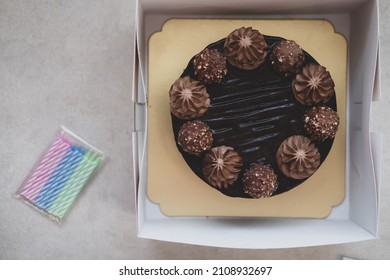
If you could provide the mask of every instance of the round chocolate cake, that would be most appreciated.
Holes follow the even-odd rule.
[[[262,199],[289,191],[314,174],[326,158],[332,146],[339,122],[337,111],[334,83],[329,72],[293,40],[264,35],[250,27],[243,27],[233,31],[224,38],[209,45],[202,51],[191,58],[181,77],[173,83],[169,93],[171,115],[175,141],[181,154],[194,173],[213,188],[228,196],[237,197]]]

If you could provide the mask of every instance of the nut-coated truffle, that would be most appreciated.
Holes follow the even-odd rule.
[[[340,122],[339,117],[337,112],[330,108],[326,106],[317,106],[307,111],[304,115],[304,127],[313,140],[324,141],[329,138],[334,138],[336,134]]]
[[[257,30],[253,29],[250,27],[246,28],[242,27],[235,30],[228,35],[225,40],[224,47],[224,52],[227,58],[228,62],[234,66],[244,70],[252,70],[258,68],[264,61],[266,57],[267,53],[266,49],[267,45],[263,35]]]
[[[231,147],[225,146],[219,146],[211,149],[205,156],[203,166],[203,173],[207,182],[213,186],[222,189],[222,188],[226,189],[230,186],[236,181],[241,170],[242,164],[242,159],[240,155]]]
[[[210,103],[209,94],[208,94],[205,86],[200,82],[192,79],[188,76],[177,79],[171,87],[169,92],[170,100],[170,110],[172,114],[181,119],[186,119],[184,120],[193,119],[199,117],[205,114],[208,109]]]
[[[193,121],[189,121],[183,124],[180,129],[178,133],[178,143],[182,148],[186,152],[192,155],[199,156],[204,152],[211,149],[213,141],[213,137],[208,125],[203,122],[199,120],[195,120]]]
[[[262,163],[257,163],[250,167],[250,168],[243,176],[243,189],[245,193],[254,198],[263,198],[270,197],[274,193],[278,186],[277,176],[272,168]]]
[[[307,64],[302,68],[302,72],[296,75],[292,82],[292,90],[297,101],[304,105],[315,105],[320,103],[324,103],[328,102],[331,97],[335,95],[334,86],[334,82],[329,72],[323,66],[316,64]]]
[[[301,135],[295,135],[289,137],[281,143],[276,153],[276,161],[281,172],[286,176],[290,178],[297,179],[304,179],[309,177],[316,172],[320,164],[320,154],[318,150],[312,141],[308,138]]]
[[[206,84],[217,83],[221,83],[223,77],[227,74],[226,59],[224,55],[219,52],[215,49],[210,49],[206,48],[195,56],[193,61],[194,73],[199,80]]]
[[[305,61],[304,51],[295,41],[291,40],[282,40],[274,46],[270,54],[270,59],[273,66],[274,70],[284,76],[290,76],[300,71]]]

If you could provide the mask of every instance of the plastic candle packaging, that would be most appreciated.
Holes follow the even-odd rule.
[[[105,154],[66,128],[61,126],[60,132],[56,136],[54,140],[34,166],[29,174],[17,192],[16,196],[20,199],[41,212],[47,215],[54,220],[60,222],[66,215],[82,190],[101,165],[105,159]]]

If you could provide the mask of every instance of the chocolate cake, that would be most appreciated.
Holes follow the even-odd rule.
[[[286,192],[296,187],[315,173],[327,156],[332,146],[339,122],[333,79],[325,67],[319,64],[315,59],[293,40],[261,34],[260,31],[247,27],[242,27],[235,30],[222,39],[209,45],[192,57],[182,74],[173,84],[169,92],[171,113],[174,136],[177,147],[188,165],[196,175],[213,188],[228,196],[261,199]]]

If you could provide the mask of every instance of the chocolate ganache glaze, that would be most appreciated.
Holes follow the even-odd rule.
[[[292,79],[296,76],[286,77],[275,72],[269,58],[269,54],[273,46],[285,38],[268,36],[264,35],[267,46],[267,56],[261,66],[253,70],[242,70],[227,63],[228,72],[220,84],[211,84],[205,85],[210,96],[210,103],[208,111],[202,116],[198,118],[209,126],[213,136],[213,147],[222,146],[229,146],[234,148],[242,158],[243,164],[240,174],[234,184],[228,188],[214,188],[229,196],[235,197],[252,198],[243,191],[243,175],[253,164],[263,163],[273,168],[277,176],[278,188],[272,195],[276,195],[289,191],[307,179],[297,179],[289,178],[280,171],[276,162],[276,152],[280,144],[288,137],[294,135],[302,135],[310,138],[304,128],[304,114],[310,107],[303,105],[296,100],[291,88]],[[207,183],[203,173],[203,163],[204,155],[194,156],[183,151],[180,145],[176,145],[189,166],[197,176]],[[322,141],[313,141],[321,155],[321,163],[325,160],[333,144],[333,137]],[[171,114],[175,141],[178,142],[178,132],[184,121]],[[181,77],[188,76],[196,80],[193,67],[193,58],[191,58]],[[223,54],[225,38],[206,47],[210,49],[216,49]],[[335,95],[325,104],[337,112]],[[310,63],[317,64],[316,60],[304,51],[306,64]]]

